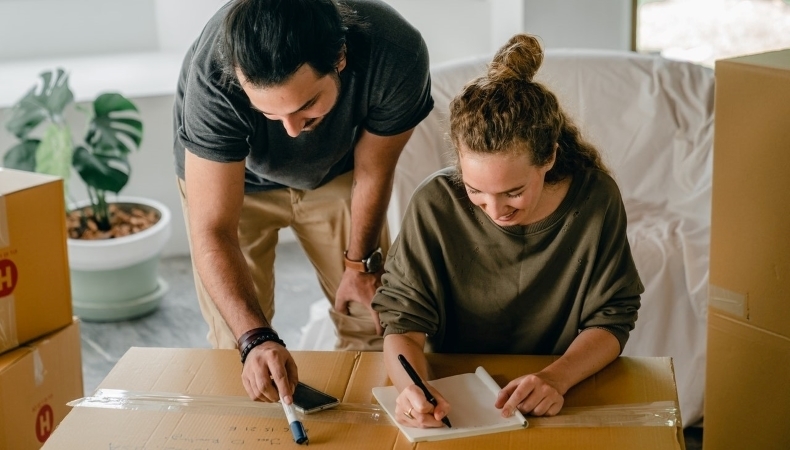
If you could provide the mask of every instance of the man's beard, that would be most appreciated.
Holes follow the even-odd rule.
[[[321,126],[327,116],[333,111],[340,99],[342,91],[342,86],[339,74],[336,70],[333,74],[331,71],[328,75],[331,76],[335,83],[337,90],[337,95],[335,103],[332,106],[328,113],[322,116],[310,119],[305,125],[300,132],[311,132],[315,130]]]

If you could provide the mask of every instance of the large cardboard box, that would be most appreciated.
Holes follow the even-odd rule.
[[[52,176],[0,168],[0,353],[8,350],[70,324],[72,320],[72,310],[69,271],[67,254],[64,193],[62,179]]]
[[[71,408],[67,406],[68,402],[83,396],[83,388],[79,323],[75,321],[65,328],[6,353],[0,356],[0,450],[24,450],[39,449]]]
[[[230,350],[132,348],[126,353],[101,384],[93,397],[80,400],[46,443],[45,449],[222,449],[299,448],[293,441],[280,405],[252,402],[247,398],[240,381],[241,366],[237,352]],[[533,426],[527,429],[480,437],[421,443],[414,447],[402,436],[383,411],[372,403],[372,386],[387,384],[381,353],[331,352],[293,352],[301,380],[341,399],[343,403],[334,409],[302,417],[312,448],[341,449],[520,449],[525,448],[564,449],[582,446],[587,449],[634,448],[645,449],[684,449],[679,418],[671,423],[652,423],[650,427],[638,425],[646,410],[662,410],[655,402],[677,409],[677,397],[671,358],[621,358],[568,393],[566,408],[591,408],[583,418],[591,421],[581,426]],[[553,357],[453,355],[429,355],[439,377],[484,365],[501,385],[507,377],[538,370],[553,361]],[[614,408],[612,426],[595,426],[601,417],[596,409]],[[555,420],[582,420],[569,415]],[[636,406],[641,407],[641,414],[628,409]]]
[[[715,121],[714,142],[707,369],[703,445],[706,450],[751,448],[772,449],[790,449],[790,429],[786,423],[790,413],[790,403],[788,354],[790,350],[790,206],[790,53],[790,49],[716,61]]]

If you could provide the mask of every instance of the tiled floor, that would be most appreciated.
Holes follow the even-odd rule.
[[[132,346],[169,347],[187,348],[208,347],[206,339],[207,328],[198,307],[189,257],[174,257],[163,259],[160,271],[170,288],[158,310],[148,316],[135,320],[113,323],[91,323],[85,322],[81,324],[84,385],[86,395],[90,395],[122,355]],[[302,327],[308,322],[310,305],[323,296],[312,268],[298,244],[291,242],[278,244],[275,268],[275,300],[277,309],[273,325],[287,344],[293,348],[300,340]],[[702,446],[702,428],[688,428],[685,432],[687,450],[700,450]]]

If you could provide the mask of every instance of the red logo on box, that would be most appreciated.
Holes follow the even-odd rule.
[[[18,273],[16,265],[10,260],[4,259],[0,261],[0,297],[9,296],[13,291],[17,283],[18,277]]]
[[[36,420],[36,436],[39,442],[44,443],[51,434],[54,429],[54,413],[52,408],[49,404],[45,404],[39,409]]]

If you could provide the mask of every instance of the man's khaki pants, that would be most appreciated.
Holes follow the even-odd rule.
[[[349,172],[314,190],[286,188],[245,195],[238,230],[239,241],[253,280],[261,309],[271,324],[274,313],[274,261],[279,229],[290,226],[316,271],[321,288],[329,301],[330,315],[335,325],[338,338],[334,348],[341,350],[381,351],[384,340],[378,335],[369,310],[357,302],[349,302],[350,315],[338,313],[333,308],[337,290],[345,268],[343,252],[347,249],[350,232],[350,196],[353,173]],[[198,298],[202,314],[209,326],[208,340],[214,348],[237,348],[236,339],[204,287],[193,261],[193,270]],[[178,184],[189,237],[188,208],[184,181],[178,178]],[[389,247],[389,233],[385,223],[379,243],[385,255]],[[190,248],[193,248],[190,236]]]

